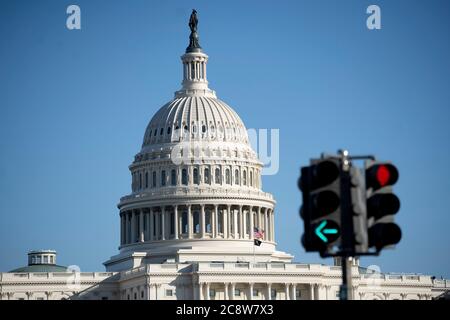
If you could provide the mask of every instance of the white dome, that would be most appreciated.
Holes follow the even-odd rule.
[[[248,138],[245,126],[240,118],[234,110],[225,103],[217,98],[205,95],[200,95],[190,96],[184,95],[174,99],[160,108],[151,120],[146,130],[143,142],[143,149],[157,144],[166,143],[175,143],[185,139],[187,136],[205,141],[227,141],[235,143],[243,143],[248,144]]]

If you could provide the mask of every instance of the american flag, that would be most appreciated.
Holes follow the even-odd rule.
[[[254,229],[254,238],[259,239],[265,238],[264,237],[264,230],[261,230],[256,227]]]

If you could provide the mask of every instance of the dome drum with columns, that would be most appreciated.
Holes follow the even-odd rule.
[[[150,121],[145,132],[142,148],[129,168],[132,176],[131,194],[121,198],[119,205],[121,226],[120,254],[105,263],[108,270],[115,271],[145,263],[160,263],[166,261],[246,261],[255,260],[267,262],[274,261],[290,262],[293,256],[275,250],[274,217],[275,200],[271,194],[262,191],[261,175],[262,165],[250,144],[245,126],[236,112],[224,102],[218,99],[215,92],[209,88],[206,73],[208,57],[200,47],[188,48],[181,58],[183,66],[182,90],[175,92],[175,98],[159,109]],[[264,231],[263,245],[254,253],[254,228]]]

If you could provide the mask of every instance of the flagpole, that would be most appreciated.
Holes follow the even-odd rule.
[[[256,263],[255,258],[255,246],[256,246],[254,242],[255,240],[253,242],[253,261],[254,259],[253,264],[255,264]]]

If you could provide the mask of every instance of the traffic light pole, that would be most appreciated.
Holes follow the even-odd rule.
[[[340,288],[340,300],[352,300],[352,256],[354,255],[353,236],[354,231],[353,228],[353,215],[351,205],[352,204],[351,197],[351,184],[350,169],[351,165],[348,150],[340,150],[339,154],[341,158],[341,219],[342,236],[341,255],[342,278],[343,282]]]

